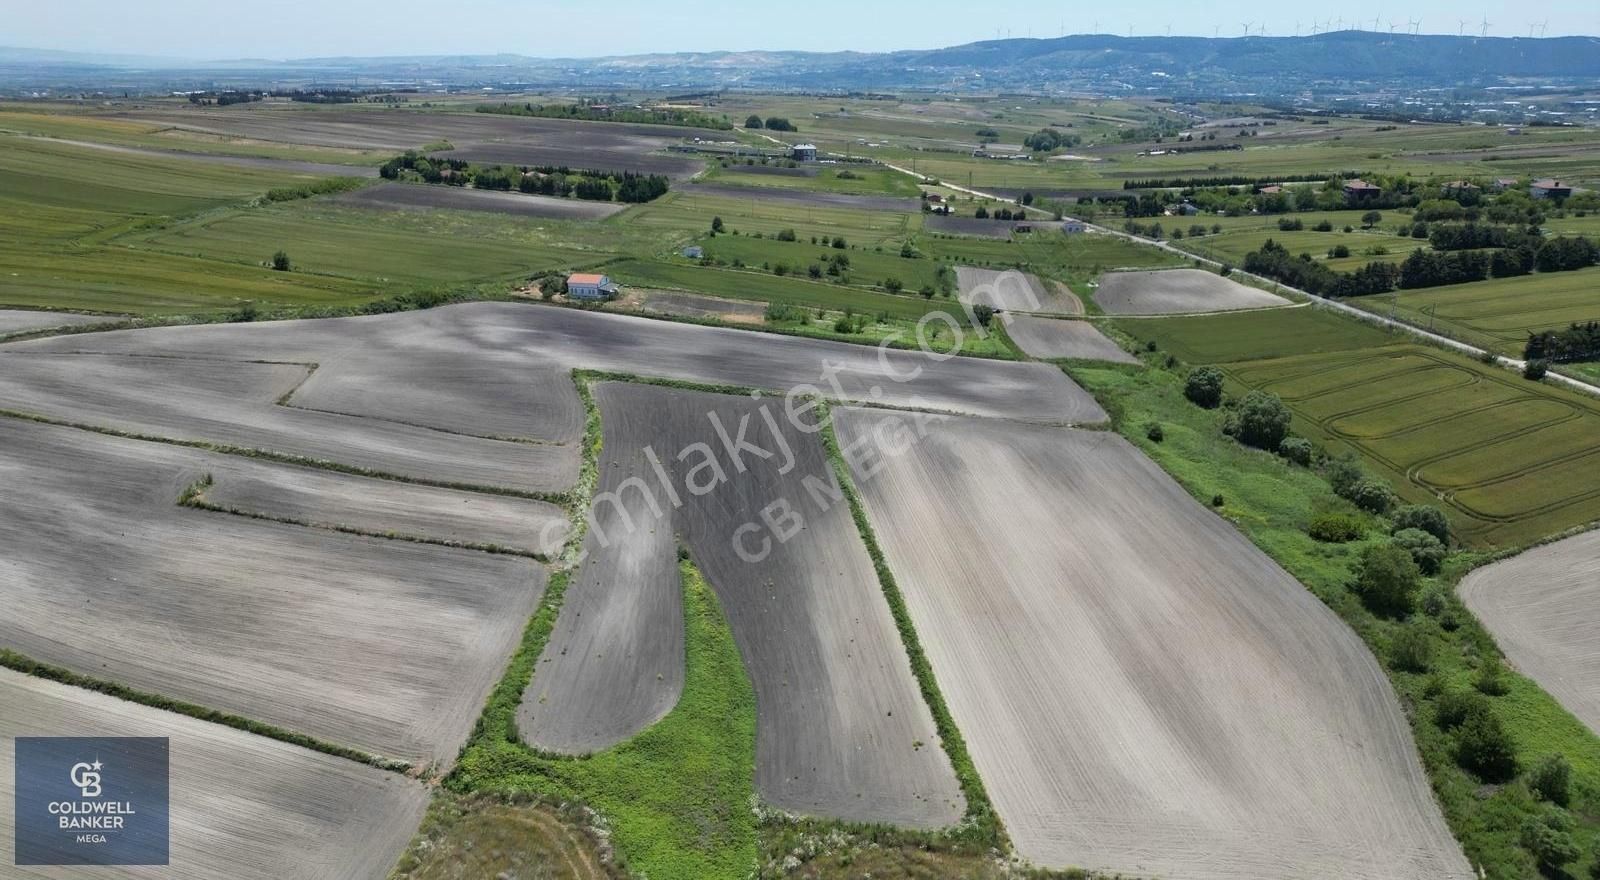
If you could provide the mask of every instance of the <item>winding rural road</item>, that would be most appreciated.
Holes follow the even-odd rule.
[[[1359,309],[1339,301],[1307,292],[1255,274],[1235,269],[1235,274],[1273,285],[1278,290],[1291,292],[1319,305],[1380,326],[1405,332],[1431,343],[1479,359],[1490,354],[1497,365],[1519,372],[1525,368],[1526,361],[1493,354],[1486,350],[1416,326]],[[1221,267],[1221,262],[1186,251],[1163,241],[1153,241],[1124,232],[1084,221],[1088,227],[1098,233],[1111,235],[1159,248],[1212,267]],[[1551,371],[1546,378],[1557,384],[1593,396],[1600,397],[1600,386]],[[1013,201],[993,194],[940,181],[941,186],[973,196],[1001,201]],[[927,183],[931,178],[901,166],[883,163],[887,167]],[[1048,211],[1030,206],[1023,206],[1027,210],[1049,215]]]

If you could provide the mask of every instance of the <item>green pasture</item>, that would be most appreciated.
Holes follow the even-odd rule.
[[[818,244],[812,244],[807,236],[795,242],[786,242],[767,237],[721,235],[704,241],[702,245],[707,255],[728,263],[738,260],[750,268],[760,270],[767,266],[786,265],[791,273],[806,278],[809,265],[825,267],[829,258],[842,255],[850,259],[849,284],[857,286],[877,286],[890,277],[899,279],[908,292],[916,292],[924,285],[937,288],[936,274],[941,264],[930,258],[901,258],[898,246],[886,247],[882,250],[860,248],[841,250],[833,248],[819,236]]]
[[[1435,288],[1412,290],[1350,300],[1351,304],[1380,315],[1392,315],[1407,322],[1508,355],[1520,356],[1527,336],[1532,332],[1561,329],[1574,322],[1600,321],[1600,267],[1570,272],[1544,273]]]
[[[1600,448],[1592,440],[1600,431],[1600,403],[1452,353],[1410,343],[1379,329],[1325,311],[1303,308],[1234,315],[1118,321],[1119,328],[1189,363],[1221,365],[1236,393],[1255,388],[1278,394],[1295,413],[1295,431],[1334,451],[1353,450],[1410,502],[1439,504],[1449,511],[1463,540],[1478,548],[1514,547],[1600,518]]]
[[[157,123],[93,114],[77,108],[51,108],[52,112],[44,112],[37,105],[0,102],[0,133],[21,134],[150,149],[232,156],[296,160],[335,164],[374,165],[390,156],[388,151],[343,149],[265,141],[177,128]]]
[[[885,211],[865,211],[853,208],[810,206],[762,199],[759,191],[753,190],[749,199],[708,195],[681,189],[648,204],[629,209],[625,214],[627,226],[660,232],[667,239],[684,243],[709,231],[712,217],[722,217],[727,231],[737,230],[744,234],[759,232],[769,237],[784,229],[793,229],[808,239],[812,235],[844,236],[850,243],[872,246],[893,244],[897,248],[909,232],[921,224],[920,214]]]
[[[922,190],[911,177],[896,171],[868,166],[822,166],[816,175],[765,173],[743,170],[745,166],[734,164],[726,168],[714,163],[707,177],[719,184],[789,189],[846,194],[918,198]]]
[[[886,314],[890,317],[915,321],[931,311],[944,311],[965,322],[961,309],[952,299],[935,299],[930,302],[917,295],[896,295],[789,276],[781,277],[757,271],[704,267],[695,264],[658,262],[639,260],[623,260],[606,266],[607,273],[625,285],[686,290],[736,299],[774,303],[870,315]]]

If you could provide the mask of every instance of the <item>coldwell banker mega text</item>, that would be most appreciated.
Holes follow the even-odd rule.
[[[15,863],[19,865],[166,865],[169,857],[169,741],[164,738],[58,737],[18,737],[15,745]]]

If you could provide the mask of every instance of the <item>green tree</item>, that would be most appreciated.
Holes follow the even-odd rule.
[[[900,279],[893,277],[888,277],[882,283],[883,289],[890,293],[899,293],[903,288],[903,283]]]
[[[723,232],[725,227],[724,222],[720,216],[713,216],[711,223],[711,230],[714,234]]]
[[[1359,508],[1367,512],[1381,515],[1385,513],[1393,506],[1394,496],[1387,483],[1379,479],[1369,477],[1358,481],[1349,491],[1347,498]]]
[[[1416,674],[1426,672],[1431,665],[1432,653],[1432,644],[1428,633],[1416,625],[1401,627],[1394,635],[1389,644],[1389,655],[1390,665],[1399,671]]]
[[[1537,797],[1563,807],[1570,803],[1570,791],[1571,765],[1561,753],[1549,755],[1539,761],[1530,772],[1528,780],[1529,788]]]
[[[271,262],[272,269],[276,271],[287,272],[292,268],[290,259],[285,251],[279,250],[274,255]]]
[[[758,115],[752,114],[745,121],[744,127],[748,129],[762,129],[764,126],[762,118]]]
[[[1457,730],[1456,757],[1459,764],[1488,783],[1501,782],[1511,779],[1516,774],[1516,761],[1515,746],[1497,715],[1485,704],[1483,708],[1470,712]]]
[[[1419,529],[1402,529],[1394,534],[1394,543],[1409,552],[1421,571],[1428,575],[1437,574],[1447,553],[1446,548],[1434,535]]]
[[[1312,443],[1304,438],[1288,437],[1279,445],[1279,453],[1288,460],[1303,467],[1309,467],[1312,462],[1314,450]]]
[[[1578,859],[1581,853],[1572,836],[1573,822],[1564,811],[1548,809],[1541,816],[1525,820],[1521,830],[1521,844],[1536,860],[1541,871],[1551,875],[1565,875],[1564,866]]]
[[[1368,211],[1362,215],[1361,221],[1365,229],[1370,229],[1378,225],[1382,220],[1382,214],[1377,211]]]
[[[992,306],[980,303],[973,306],[973,314],[980,326],[986,328],[991,325],[995,310]]]
[[[1442,543],[1448,544],[1449,538],[1449,522],[1443,511],[1436,507],[1428,505],[1407,505],[1395,510],[1391,517],[1392,527],[1396,532],[1408,529],[1419,529],[1432,535]]]
[[[1247,445],[1262,449],[1276,450],[1288,433],[1293,415],[1277,395],[1269,392],[1255,390],[1248,393],[1241,403],[1237,415],[1236,438]]]
[[[1202,408],[1213,409],[1221,404],[1223,395],[1224,375],[1217,367],[1203,366],[1190,372],[1186,379],[1184,392],[1187,399]]]
[[[1402,617],[1413,609],[1415,595],[1421,578],[1420,570],[1408,551],[1392,542],[1368,547],[1363,553],[1356,568],[1355,590],[1371,610],[1380,615]]]

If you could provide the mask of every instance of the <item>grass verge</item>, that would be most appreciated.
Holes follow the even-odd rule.
[[[1457,552],[1432,585],[1447,590],[1447,607],[1438,616],[1418,612],[1395,621],[1375,615],[1347,588],[1362,548],[1386,540],[1382,530],[1349,544],[1319,544],[1305,533],[1311,516],[1338,503],[1321,475],[1276,456],[1243,447],[1220,432],[1220,412],[1200,409],[1184,399],[1181,368],[1162,367],[1163,355],[1146,355],[1147,369],[1075,363],[1068,372],[1096,396],[1111,415],[1113,427],[1154,459],[1203,504],[1223,498],[1219,512],[1310,589],[1362,637],[1379,658],[1403,705],[1424,767],[1445,818],[1472,863],[1492,878],[1541,878],[1540,868],[1522,842],[1522,825],[1548,808],[1533,796],[1524,776],[1490,782],[1467,771],[1455,761],[1458,737],[1436,725],[1438,697],[1472,690],[1485,666],[1499,668],[1503,662],[1491,636],[1448,590],[1464,573],[1487,557]],[[1507,692],[1485,698],[1516,746],[1521,773],[1549,754],[1561,753],[1572,763],[1574,839],[1583,855],[1569,866],[1579,876],[1600,856],[1600,739],[1530,680],[1507,669],[1499,674]],[[1394,646],[1402,635],[1424,639],[1428,660],[1423,671],[1407,671],[1394,662]],[[1162,440],[1150,440],[1148,425],[1162,425]]]

